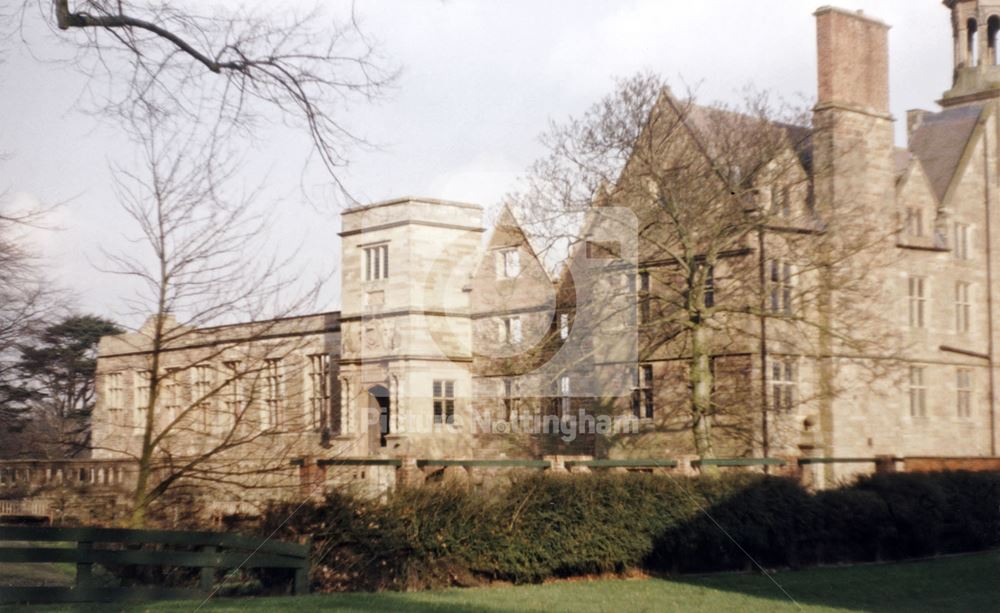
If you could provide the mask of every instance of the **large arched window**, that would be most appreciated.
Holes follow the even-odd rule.
[[[968,66],[978,66],[978,27],[976,19],[970,18],[967,24],[967,50]]]
[[[993,15],[988,20],[988,50],[989,56],[986,62],[990,65],[997,65],[998,56],[997,51],[997,36],[1000,31],[1000,17]]]

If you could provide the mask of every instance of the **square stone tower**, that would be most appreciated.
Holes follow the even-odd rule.
[[[342,213],[342,337],[340,379],[343,436],[349,440],[345,455],[408,455],[416,452],[430,458],[439,455],[433,445],[447,445],[451,434],[474,421],[465,417],[471,395],[471,335],[467,286],[477,261],[483,229],[481,207],[472,204],[408,197],[348,209]]]

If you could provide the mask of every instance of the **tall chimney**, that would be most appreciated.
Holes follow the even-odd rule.
[[[866,16],[861,12],[852,12],[824,5],[814,13],[817,20],[818,76],[818,107],[833,106],[885,115],[889,113],[888,43],[888,26],[879,20]]]
[[[855,321],[855,334],[866,335],[863,326],[880,321],[879,314],[893,299],[896,280],[879,262],[895,250],[895,224],[894,139],[892,118],[889,111],[888,56],[888,25],[862,14],[824,6],[816,11],[818,62],[818,98],[813,117],[813,162],[811,169],[815,208],[819,217],[833,220],[826,227],[832,234],[828,244],[867,245],[857,253],[841,253],[838,257],[851,258],[840,266],[870,267],[873,276],[870,293],[857,308],[872,309],[872,315]],[[833,367],[832,360],[821,360],[818,367],[820,452],[831,454],[835,451],[832,425],[840,403],[828,391],[864,375],[855,370],[856,364]],[[824,287],[827,294],[820,300],[830,310],[820,316],[835,318],[838,301],[835,274]],[[818,346],[821,355],[833,355],[838,348],[831,334],[819,331]]]
[[[814,182],[817,206],[860,205],[866,207],[873,218],[889,226],[894,216],[894,139],[892,118],[889,111],[888,55],[888,25],[864,14],[831,7],[822,7],[816,11],[818,62],[818,98],[814,113]]]

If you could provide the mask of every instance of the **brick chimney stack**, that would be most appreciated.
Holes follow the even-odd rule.
[[[837,207],[839,203],[863,203],[873,214],[872,222],[879,220],[888,227],[893,223],[894,195],[893,157],[894,151],[893,119],[889,112],[888,51],[888,25],[862,13],[826,6],[816,10],[818,62],[818,98],[814,113],[814,180],[817,207]]]
[[[811,168],[815,208],[820,217],[843,215],[863,222],[864,227],[882,240],[856,256],[857,266],[871,266],[879,253],[891,253],[895,246],[894,130],[889,108],[888,55],[888,25],[863,14],[825,6],[816,11],[818,62],[818,97],[813,118],[813,161]],[[822,394],[818,406],[818,445],[820,454],[834,448],[833,431],[834,416],[832,400]],[[819,371],[819,389],[831,388],[837,375],[831,366],[824,364]],[[884,296],[871,295],[871,305],[889,304],[893,297],[888,294]],[[895,278],[885,277],[878,286],[892,289]],[[827,340],[823,353],[834,351],[833,341]],[[846,232],[857,232],[856,228],[848,229],[842,224],[832,223]],[[836,299],[830,297],[830,305],[836,304]],[[879,269],[875,275],[888,274]],[[832,470],[827,476],[833,478]]]
[[[818,107],[834,106],[888,116],[889,110],[888,48],[888,25],[861,12],[853,12],[825,5],[814,12],[817,22],[818,73]]]

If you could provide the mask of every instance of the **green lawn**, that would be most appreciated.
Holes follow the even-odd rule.
[[[872,612],[965,611],[994,611],[1000,609],[1000,551],[984,554],[899,564],[818,569],[777,573],[774,578],[795,602],[766,577],[757,575],[720,575],[667,580],[653,579],[554,582],[548,585],[450,590],[416,593],[351,594],[315,595],[293,598],[221,599],[210,601],[203,611],[291,611],[302,613],[313,611],[394,611],[452,613],[463,611],[568,611],[574,613],[597,611],[693,611],[697,612],[802,611],[868,611]],[[166,602],[125,607],[117,605],[70,607],[30,607],[22,611],[120,610],[161,612],[192,611],[197,602]]]
[[[5,586],[72,586],[75,574],[75,565],[69,564],[26,564],[0,563],[0,587]],[[61,548],[71,546],[67,543],[39,542],[16,543],[0,541],[0,546],[33,546]]]

